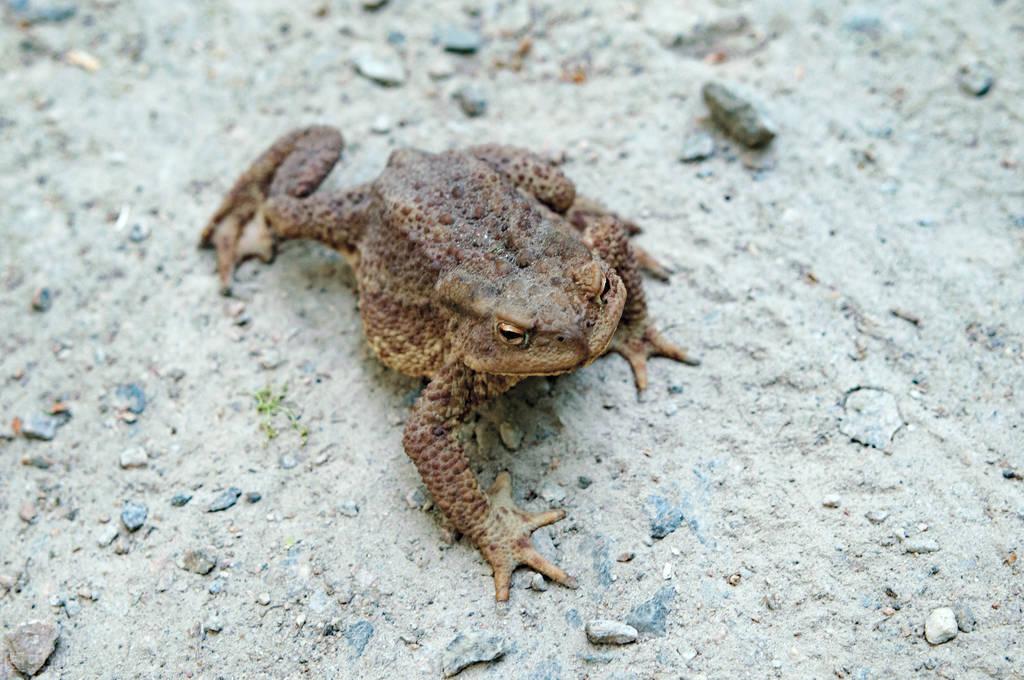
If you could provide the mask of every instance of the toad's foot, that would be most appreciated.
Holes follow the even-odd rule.
[[[511,576],[517,566],[524,565],[561,584],[571,588],[576,588],[576,580],[540,554],[532,545],[531,534],[538,528],[557,522],[565,517],[564,509],[550,510],[534,513],[523,511],[514,504],[511,494],[511,478],[508,472],[501,472],[487,493],[490,509],[479,531],[474,533],[474,541],[483,556],[492,567],[495,585],[495,596],[497,601],[508,601]]]
[[[625,357],[632,368],[637,389],[641,391],[647,388],[647,359],[653,356],[665,357],[692,366],[700,365],[699,360],[688,355],[687,351],[668,340],[652,326],[647,326],[641,331],[636,327],[620,327],[609,349]]]
[[[226,214],[206,225],[201,238],[201,247],[214,247],[217,255],[217,269],[221,284],[221,291],[225,294],[229,293],[234,270],[237,265],[250,258],[258,258],[264,262],[271,262],[275,253],[275,236],[268,226],[261,207],[254,208],[252,204],[262,202],[262,198],[235,206]]]
[[[214,247],[217,252],[218,271],[223,292],[229,292],[233,271],[239,263],[254,256],[269,262],[273,257],[279,235],[267,221],[280,212],[269,199],[302,199],[313,193],[329,173],[339,158],[343,145],[342,135],[331,127],[313,126],[290,132],[280,138],[258,158],[237,180],[203,230],[200,243],[204,247]],[[311,234],[297,233],[289,237],[306,237]],[[310,232],[315,236],[320,230]]]

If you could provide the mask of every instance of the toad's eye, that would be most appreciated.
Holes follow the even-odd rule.
[[[603,302],[607,301],[607,298],[611,291],[611,283],[608,277],[604,275],[602,287],[600,295],[600,300]]]
[[[527,339],[527,330],[507,322],[498,322],[496,329],[498,336],[506,343],[512,345],[521,346],[525,344]]]

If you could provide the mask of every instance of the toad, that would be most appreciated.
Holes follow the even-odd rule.
[[[428,381],[405,423],[403,445],[436,504],[454,528],[472,542],[492,568],[497,601],[508,600],[512,570],[522,564],[565,586],[575,587],[575,580],[533,548],[531,532],[563,519],[565,510],[526,511],[513,503],[510,474],[502,471],[485,491],[471,469],[457,432],[475,409],[530,376],[551,376],[580,369],[611,350],[629,361],[638,390],[646,388],[648,357],[659,356],[692,365],[699,363],[665,337],[649,321],[640,273],[642,267],[663,278],[667,275],[654,258],[629,242],[638,227],[591,200],[577,195],[573,183],[553,164],[529,151],[507,146],[485,145],[437,153],[408,149],[394,151],[378,179],[341,191],[316,191],[342,155],[343,137],[335,128],[318,126],[293,131],[276,141],[237,180],[203,231],[201,244],[215,248],[222,290],[229,293],[236,265],[253,256],[269,262],[281,241],[311,238],[341,252],[353,268],[358,282],[359,309],[367,342],[384,365]]]

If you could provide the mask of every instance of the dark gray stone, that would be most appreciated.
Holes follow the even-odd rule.
[[[178,493],[171,498],[170,503],[173,507],[183,507],[189,503],[192,498],[192,494],[182,493]]]
[[[208,509],[208,512],[217,512],[226,510],[235,505],[242,494],[242,490],[236,487],[230,487],[223,491],[213,500]]]
[[[374,628],[370,622],[365,620],[359,620],[347,628],[345,635],[346,640],[352,650],[354,658],[359,658],[363,653],[369,641],[372,637],[374,633]]]
[[[752,148],[764,147],[776,137],[775,127],[763,110],[761,105],[732,86],[717,82],[709,82],[704,85],[702,92],[704,100],[710,110],[713,120],[732,137],[746,146]]]
[[[648,509],[650,517],[650,534],[652,538],[661,539],[672,533],[680,526],[684,519],[682,506],[673,506],[667,499],[658,495],[653,495],[648,498]]]
[[[958,603],[953,607],[958,629],[962,632],[969,633],[974,631],[977,626],[977,620],[975,615],[970,607],[964,603]]]
[[[671,585],[666,585],[661,588],[652,598],[634,608],[626,619],[627,623],[641,633],[659,637],[665,634],[667,617],[671,610],[671,605],[676,594],[675,588]]]
[[[122,507],[121,516],[121,520],[126,529],[132,532],[136,531],[144,525],[148,515],[148,509],[146,505],[132,501],[126,501]]]

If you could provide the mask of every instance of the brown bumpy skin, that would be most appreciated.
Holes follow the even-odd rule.
[[[647,357],[658,355],[693,364],[685,352],[662,337],[649,322],[638,267],[666,273],[651,257],[638,253],[627,238],[639,229],[595,202],[577,196],[573,184],[555,166],[535,154],[513,147],[489,145],[435,154],[411,150],[394,151],[379,178],[368,184],[341,191],[316,191],[341,156],[342,135],[328,126],[295,130],[277,141],[238,179],[202,233],[202,245],[215,247],[223,291],[230,292],[235,265],[253,255],[269,262],[281,240],[314,239],[342,252],[353,266],[359,286],[360,310],[368,343],[382,362],[404,373],[430,379],[407,420],[403,443],[435,502],[456,529],[471,540],[493,569],[496,599],[508,600],[512,570],[523,564],[570,588],[576,581],[533,549],[531,532],[565,517],[563,510],[525,511],[514,504],[510,476],[503,471],[486,492],[480,487],[456,434],[474,410],[528,376],[562,374],[586,365],[610,350],[628,358],[639,390],[647,385]]]

